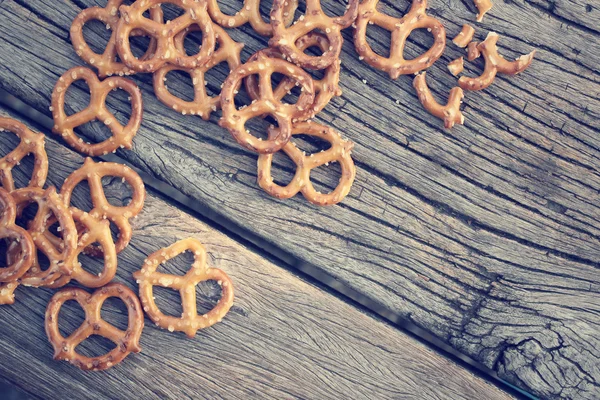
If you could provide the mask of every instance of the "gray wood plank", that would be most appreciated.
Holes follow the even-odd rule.
[[[268,198],[256,185],[256,156],[239,148],[217,124],[179,115],[158,102],[152,94],[149,75],[136,77],[144,92],[145,118],[132,150],[118,155],[197,200],[202,209],[254,234],[297,260],[320,269],[394,314],[404,317],[493,369],[513,383],[547,398],[595,398],[600,396],[600,318],[599,174],[600,130],[600,39],[589,20],[575,20],[580,2],[558,2],[560,7],[546,7],[535,1],[498,2],[486,16],[476,36],[481,40],[490,29],[501,34],[501,52],[509,57],[540,49],[530,70],[517,77],[500,77],[488,91],[467,94],[465,104],[466,125],[446,132],[418,104],[408,77],[393,81],[359,61],[345,31],[341,84],[345,95],[332,101],[319,118],[356,142],[357,182],[343,204],[322,210],[309,205],[301,197],[283,202]],[[67,33],[72,19],[80,10],[80,3],[6,1],[1,6],[0,81],[0,85],[47,115],[51,89],[59,75],[72,66],[82,64],[68,42]],[[464,22],[475,18],[469,1],[431,1],[430,13],[442,19],[451,38]],[[453,83],[441,61],[428,74],[434,92],[440,94]],[[247,28],[231,31],[235,39],[246,42],[245,56],[263,45]],[[316,171],[314,178],[326,188],[335,180],[333,175]],[[79,130],[89,138],[99,138],[102,132],[95,126]],[[177,92],[184,92],[184,81],[173,78],[168,87]],[[449,45],[444,60],[452,60],[462,51]],[[380,46],[390,39],[375,31],[371,40]],[[113,109],[124,110],[124,103],[117,97],[109,101]],[[416,43],[409,52],[419,49],[426,40],[416,34]],[[409,3],[403,0],[392,11],[399,15]],[[83,91],[73,89],[73,98],[83,100]],[[279,170],[289,173],[289,166],[282,159]],[[468,73],[476,74],[478,66],[467,66]],[[224,70],[214,76],[224,78]],[[100,42],[92,33],[90,40]]]
[[[43,315],[52,291],[46,289],[18,288],[14,306],[0,306],[0,375],[36,397],[60,399],[67,392],[75,398],[110,398],[129,397],[134,393],[136,398],[321,398],[342,398],[351,392],[354,398],[474,399],[483,396],[487,399],[511,399],[511,396],[385,323],[362,312],[257,255],[213,228],[161,200],[150,191],[144,209],[134,223],[134,235],[129,247],[119,255],[119,268],[116,280],[136,289],[131,273],[139,268],[148,254],[179,239],[192,236],[202,241],[208,250],[210,264],[226,271],[235,283],[235,304],[223,322],[201,332],[193,339],[157,328],[147,318],[141,341],[142,353],[130,356],[120,365],[106,372],[85,373],[66,363],[52,361],[52,350],[43,330]],[[82,164],[83,158],[49,139],[46,146],[50,161],[49,183],[59,187],[66,176]],[[106,193],[111,204],[122,204],[129,192],[120,179],[107,180]],[[198,305],[204,309],[216,304],[218,293],[214,286],[202,285]],[[174,297],[166,291],[156,291],[156,302],[168,313],[177,314]],[[117,324],[126,321],[126,313],[115,303],[106,303],[106,319]],[[69,312],[61,313],[65,329],[75,329],[82,312],[70,307]],[[25,161],[16,172],[18,183],[24,184],[33,165]],[[0,143],[0,154],[6,153],[13,142],[5,132]],[[187,269],[183,259],[167,265],[180,274]],[[75,191],[74,205],[85,207],[84,192]],[[100,266],[97,260],[85,257],[83,265],[91,270]],[[0,116],[7,113],[0,108]]]

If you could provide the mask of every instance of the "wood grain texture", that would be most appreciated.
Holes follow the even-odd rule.
[[[47,303],[53,292],[45,289],[18,288],[15,306],[0,306],[0,345],[3,350],[0,359],[0,375],[36,397],[60,399],[67,393],[74,398],[118,398],[122,397],[151,398],[341,398],[352,392],[356,398],[474,399],[483,396],[487,399],[512,399],[509,395],[386,324],[360,312],[342,301],[265,260],[222,234],[149,193],[143,211],[134,223],[134,235],[129,247],[119,255],[119,267],[116,280],[137,290],[131,274],[139,268],[148,254],[177,240],[192,236],[198,238],[207,247],[209,264],[227,272],[234,281],[236,299],[232,309],[223,322],[199,332],[195,339],[187,339],[182,333],[170,333],[156,327],[147,319],[141,342],[143,353],[130,356],[121,364],[105,373],[85,373],[66,363],[52,361],[52,350],[43,330],[43,317]],[[46,146],[51,168],[48,183],[59,187],[66,176],[82,164],[83,158],[49,139]],[[118,178],[107,178],[106,196],[112,204],[119,205],[128,198],[129,190]],[[199,309],[208,309],[216,304],[219,294],[216,285],[202,285],[198,301]],[[155,291],[156,302],[166,312],[176,316],[178,296],[165,291]],[[112,323],[126,323],[126,311],[116,302],[106,304],[102,316]],[[60,314],[61,326],[72,331],[78,326],[82,313],[74,307]],[[168,272],[183,274],[189,266],[185,264],[186,259],[177,259],[167,265]],[[26,162],[17,171],[17,181],[23,185],[31,166]],[[74,205],[85,208],[85,191],[75,190]],[[0,142],[0,154],[6,153],[13,141],[4,133]],[[84,267],[93,270],[101,263],[85,256]]]
[[[357,180],[348,198],[340,206],[324,209],[313,208],[301,197],[283,202],[271,199],[256,186],[256,157],[238,147],[226,132],[211,122],[178,114],[159,103],[153,96],[149,76],[135,77],[144,92],[145,117],[132,151],[118,154],[193,198],[207,210],[253,233],[302,262],[314,265],[394,313],[408,319],[491,368],[516,385],[547,398],[600,398],[600,235],[600,134],[600,72],[600,36],[594,23],[597,7],[588,12],[583,1],[521,1],[497,2],[477,29],[476,38],[481,41],[490,29],[500,33],[500,52],[510,58],[539,48],[531,69],[516,77],[498,77],[494,85],[483,92],[466,94],[465,106],[466,125],[447,132],[418,105],[408,76],[394,81],[359,61],[351,42],[351,32],[345,32],[341,85],[345,95],[332,101],[319,118],[355,142],[354,156],[358,167]],[[1,5],[0,85],[46,115],[53,83],[66,69],[81,63],[68,41],[68,28],[75,15],[92,0],[56,4],[49,0],[26,1],[8,1]],[[429,12],[442,20],[452,38],[465,21],[475,23],[472,1],[431,0]],[[444,58],[431,69],[427,76],[434,93],[441,96],[455,83],[444,66],[463,52],[449,44]],[[265,44],[247,29],[230,31],[236,40],[245,42],[244,58]],[[405,1],[381,1],[388,11],[400,16],[409,4]],[[312,177],[323,187],[330,187],[337,178],[318,169]],[[390,38],[376,30],[368,35],[374,48],[383,48]],[[415,33],[415,42],[406,52],[414,55],[429,39]],[[183,79],[170,79],[169,88],[178,94],[186,92]],[[87,137],[100,138],[102,132],[94,126],[79,129]],[[124,112],[126,105],[118,97],[108,100],[111,107]],[[89,41],[100,44],[100,29],[92,29]],[[481,64],[467,65],[467,74],[477,74]],[[73,90],[73,99],[83,101],[83,90]],[[281,159],[278,170],[289,174],[289,166]],[[224,69],[213,75],[223,80]],[[218,89],[217,78],[208,88]]]

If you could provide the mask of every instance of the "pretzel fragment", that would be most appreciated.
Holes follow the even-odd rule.
[[[154,72],[168,63],[187,68],[194,68],[208,63],[215,49],[215,35],[212,22],[208,14],[206,1],[186,0],[137,0],[130,6],[121,5],[119,9],[121,16],[117,26],[116,41],[117,50],[120,58],[131,69],[138,72]],[[192,25],[198,25],[202,32],[202,43],[197,54],[189,56],[175,46],[174,37],[183,30]],[[144,60],[136,58],[131,50],[129,38],[135,29],[139,29],[156,40],[156,50],[152,58]],[[143,13],[147,10],[162,3],[171,3],[184,10],[184,14],[171,21],[161,23],[144,17]]]
[[[464,96],[463,90],[459,87],[451,88],[447,104],[443,105],[439,104],[434,98],[426,82],[426,71],[416,75],[413,81],[413,85],[416,91],[418,97],[421,103],[429,113],[444,121],[444,126],[447,130],[451,128],[456,124],[464,124],[464,117],[460,109],[460,105]]]
[[[497,42],[499,38],[498,34],[494,32],[490,32],[485,40],[476,47],[483,55],[485,62],[484,72],[478,77],[461,77],[458,82],[460,87],[466,90],[474,91],[484,89],[488,87],[492,84],[497,73],[501,73],[511,75],[515,75],[522,72],[530,66],[536,52],[535,50],[526,55],[522,55],[514,61],[508,61],[499,54],[497,48]]]
[[[413,0],[411,8],[408,13],[399,19],[382,13],[377,10],[378,0],[365,0],[359,6],[358,16],[355,23],[354,42],[356,50],[362,58],[370,65],[389,74],[392,79],[397,79],[400,75],[413,74],[430,67],[444,53],[446,38],[446,33],[444,27],[440,21],[426,14],[427,0]],[[410,60],[404,59],[404,49],[408,38],[413,30],[425,28],[431,33],[434,40],[432,46],[424,53]],[[389,58],[377,54],[372,50],[366,39],[368,24],[374,24],[392,33]]]
[[[476,17],[477,22],[481,22],[485,14],[492,8],[493,4],[491,0],[473,0],[478,10],[477,19]]]
[[[478,48],[479,42],[475,41],[468,43],[467,50],[467,60],[469,61],[473,61],[478,58],[479,58],[481,54]]]
[[[243,25],[248,22],[256,32],[264,36],[272,36],[272,28],[270,23],[264,21],[261,15],[260,10],[261,0],[244,0],[242,9],[233,16],[222,13],[218,5],[218,0],[207,0],[208,6],[208,11],[213,21],[224,28],[235,28]],[[293,22],[295,12],[298,5],[298,0],[287,0],[284,5],[284,22],[287,27]]]
[[[69,206],[74,189],[77,185],[86,180],[89,184],[91,200],[93,207],[88,213],[92,218],[107,219],[115,224],[119,230],[118,238],[115,244],[116,254],[120,253],[129,243],[132,235],[132,231],[129,220],[139,214],[142,210],[146,194],[144,183],[137,173],[125,165],[109,162],[100,162],[96,163],[90,158],[86,158],[84,165],[67,177],[61,189],[61,194],[65,205]],[[120,177],[130,185],[132,189],[131,202],[124,206],[115,206],[110,204],[106,198],[101,179],[106,176]],[[98,256],[103,254],[101,250],[95,247],[87,246],[84,251],[87,254]],[[82,235],[81,240],[86,240]]]
[[[12,169],[19,164],[27,155],[32,154],[34,157],[34,165],[31,177],[28,186],[33,187],[43,187],[47,177],[48,171],[48,158],[45,149],[45,138],[43,134],[39,133],[35,133],[30,130],[23,124],[18,121],[8,118],[0,117],[0,132],[6,131],[11,132],[17,136],[20,140],[19,145],[9,153],[0,159],[0,186],[9,192],[15,190],[15,186],[14,179],[12,175]]]
[[[456,37],[452,39],[453,43],[457,46],[461,48],[465,48],[472,40],[474,36],[476,30],[470,25],[464,24],[461,30]]]
[[[461,73],[464,69],[464,57],[460,57],[450,62],[447,66],[452,75],[456,76]]]
[[[272,153],[281,149],[290,139],[292,128],[292,120],[302,115],[314,102],[314,91],[313,82],[310,76],[300,68],[284,60],[268,57],[263,54],[258,54],[257,59],[246,63],[233,70],[225,81],[221,93],[221,106],[223,113],[219,125],[227,129],[238,143],[248,149],[261,153]],[[279,73],[291,78],[302,89],[297,104],[285,104],[276,98],[272,88],[271,77],[273,73]],[[251,75],[258,75],[260,97],[250,105],[238,110],[234,102],[235,95],[242,80]],[[276,134],[270,135],[266,141],[252,135],[245,127],[246,122],[252,118],[264,115],[268,114],[275,118],[279,128]]]
[[[135,293],[125,286],[117,283],[111,283],[97,290],[92,295],[80,288],[66,288],[56,293],[51,299],[48,305],[45,316],[45,328],[48,338],[54,349],[54,359],[67,361],[81,369],[94,371],[105,370],[119,363],[132,352],[139,353],[141,349],[139,341],[144,325],[144,318],[140,303]],[[64,303],[70,300],[76,300],[85,312],[85,319],[80,327],[66,338],[61,335],[58,324],[59,312]],[[104,302],[111,297],[116,297],[121,299],[127,307],[128,315],[128,328],[123,331],[103,320],[101,316],[101,309]],[[102,336],[112,341],[117,346],[106,354],[96,357],[86,357],[76,352],[76,347],[92,335]]]
[[[215,52],[208,63],[202,66],[194,68],[184,68],[170,64],[163,67],[154,73],[153,78],[154,91],[158,99],[164,104],[178,112],[184,114],[197,115],[201,117],[205,120],[208,120],[212,111],[216,111],[220,106],[220,100],[219,96],[208,96],[206,89],[206,85],[205,74],[211,69],[223,62],[227,63],[231,71],[241,65],[240,54],[244,45],[231,39],[224,29],[215,25],[214,29],[217,42],[219,47]],[[177,70],[185,72],[191,76],[194,90],[194,99],[191,101],[186,101],[177,97],[169,92],[166,86],[166,75],[172,70]],[[196,25],[192,26],[181,31],[175,38],[175,46],[179,49],[184,49],[184,39],[187,34],[198,29]]]
[[[84,67],[74,67],[61,76],[55,86],[52,95],[52,107],[54,122],[53,132],[61,136],[76,151],[92,156],[106,155],[110,152],[114,152],[120,147],[130,149],[133,145],[132,141],[141,123],[143,109],[141,92],[135,83],[128,79],[120,77],[110,77],[101,82],[92,70]],[[82,110],[68,117],[64,111],[66,91],[76,80],[84,80],[90,89],[90,104]],[[109,93],[118,88],[123,89],[130,95],[132,111],[130,118],[126,126],[122,126],[106,105],[106,99]],[[74,132],[74,128],[97,119],[102,122],[110,129],[112,136],[106,140],[93,144],[86,142]]]
[[[326,15],[322,10],[320,0],[306,0],[306,13],[290,27],[286,27],[285,20],[286,4],[287,0],[274,0],[270,16],[273,29],[273,35],[268,45],[278,47],[290,61],[304,68],[313,69],[323,69],[334,63],[339,58],[343,41],[341,30],[351,25],[356,18],[359,0],[348,0],[348,5],[344,15],[333,18]],[[297,40],[316,29],[325,32],[330,46],[319,56],[312,56],[307,54],[297,46]]]
[[[176,331],[184,332],[189,338],[194,337],[198,330],[209,327],[222,320],[232,306],[234,298],[233,283],[225,272],[216,268],[206,267],[206,252],[203,245],[197,240],[192,238],[187,238],[155,252],[146,259],[141,269],[133,274],[139,285],[139,295],[145,312],[156,325],[171,332]],[[181,318],[166,315],[160,311],[155,302],[153,294],[153,285],[180,291],[183,312]],[[209,281],[217,281],[222,290],[221,298],[213,309],[202,315],[198,315],[196,303],[196,292],[195,288],[200,282]],[[186,251],[193,252],[195,261],[184,276],[167,274],[156,271],[159,265]]]
[[[296,173],[288,185],[280,186],[274,183],[271,171],[273,159],[273,154],[263,154],[259,155],[257,166],[258,170],[258,182],[261,188],[272,196],[281,199],[290,198],[301,192],[306,199],[313,204],[323,206],[336,204],[343,200],[349,192],[355,177],[355,166],[350,154],[355,143],[343,139],[334,129],[312,122],[300,122],[295,124],[292,133],[294,135],[307,135],[317,137],[330,143],[331,147],[321,152],[307,155],[291,141],[282,148],[286,154],[296,165]],[[314,188],[309,175],[313,169],[333,162],[339,162],[341,169],[341,175],[339,183],[331,193],[320,193]]]
[[[125,0],[109,0],[104,8],[98,7],[93,7],[82,10],[73,21],[70,30],[71,41],[79,57],[83,59],[87,64],[95,67],[98,71],[98,75],[102,78],[116,74],[121,76],[136,73],[124,64],[116,61],[117,54],[116,45],[116,29],[119,21],[118,8]],[[95,53],[89,46],[83,35],[83,28],[86,23],[93,20],[101,21],[105,25],[107,29],[111,30],[111,35],[102,54]],[[157,22],[162,21],[162,11],[160,7],[152,7],[149,12],[152,19]],[[156,50],[156,41],[152,38],[149,46],[141,60],[149,59]],[[131,36],[141,36],[145,35],[143,31],[139,30],[133,30]]]
[[[342,93],[339,85],[339,81],[341,60],[338,59],[324,70],[323,78],[319,80],[313,78],[313,84],[315,92],[315,98],[313,104],[307,108],[306,112],[296,119],[301,120],[312,118],[325,107],[334,96],[340,96]],[[299,49],[303,51],[311,47],[315,46],[324,51],[329,47],[329,43],[325,35],[315,32],[311,32],[297,40],[296,45]],[[280,100],[294,88],[296,82],[292,79],[286,76],[278,85],[273,92],[275,99]],[[246,90],[252,99],[256,99],[260,98],[258,83],[255,75],[250,75],[245,80],[245,84]],[[247,61],[253,61],[257,59],[259,52],[270,58],[284,58],[283,54],[277,48],[265,48],[251,56]]]

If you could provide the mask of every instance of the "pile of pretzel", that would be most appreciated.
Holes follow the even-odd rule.
[[[135,171],[118,163],[96,162],[87,157],[82,167],[71,173],[65,180],[59,192],[52,186],[44,189],[49,168],[43,134],[33,132],[16,120],[0,117],[0,132],[7,131],[16,135],[21,142],[0,161],[0,239],[6,242],[5,266],[0,268],[0,304],[14,304],[14,293],[19,285],[59,289],[73,281],[86,288],[99,288],[93,295],[80,288],[64,288],[57,292],[49,302],[45,319],[46,332],[55,352],[55,359],[68,361],[84,370],[101,370],[109,368],[123,360],[130,352],[140,352],[139,340],[144,324],[144,311],[160,328],[185,332],[191,338],[199,330],[221,321],[233,303],[233,284],[222,270],[206,267],[206,251],[196,239],[187,239],[152,254],[134,275],[139,285],[140,300],[130,289],[120,283],[110,283],[116,275],[118,262],[117,255],[126,248],[132,237],[131,219],[136,217],[142,210],[146,194],[143,181]],[[155,304],[153,294],[154,284],[180,291],[184,313],[181,318],[165,316]],[[61,335],[58,326],[58,317],[61,306],[68,300],[76,300],[85,311],[85,320],[79,328],[66,338]],[[101,319],[100,309],[108,297],[120,297],[126,305],[129,319],[128,330],[122,331]],[[207,313],[197,315],[195,285],[208,280],[217,282],[222,287],[222,295],[217,305]],[[104,176],[118,177],[132,188],[131,201],[126,205],[116,206],[109,203],[104,192],[102,180]],[[187,274],[180,276],[156,272],[157,266],[185,251],[192,251],[196,259]],[[114,349],[98,357],[86,357],[76,351],[77,346],[91,335],[105,336],[115,344]],[[34,165],[29,185],[17,189],[12,171],[28,155],[33,155]],[[92,207],[89,211],[84,211],[71,204],[75,188],[85,180],[88,184]],[[82,254],[103,259],[103,270],[97,275],[84,270]],[[118,229],[117,239],[113,240],[110,223]],[[33,215],[28,215],[27,210],[31,204],[38,205]],[[48,260],[48,266],[42,265],[40,254]]]

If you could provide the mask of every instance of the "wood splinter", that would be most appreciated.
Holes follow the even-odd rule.
[[[449,95],[447,105],[440,105],[434,98],[426,82],[426,72],[416,75],[413,81],[413,85],[417,93],[418,98],[427,111],[436,117],[442,119],[444,122],[444,126],[447,130],[451,128],[456,124],[464,124],[464,117],[460,109],[460,105],[464,96],[463,90],[459,87],[452,88]]]

